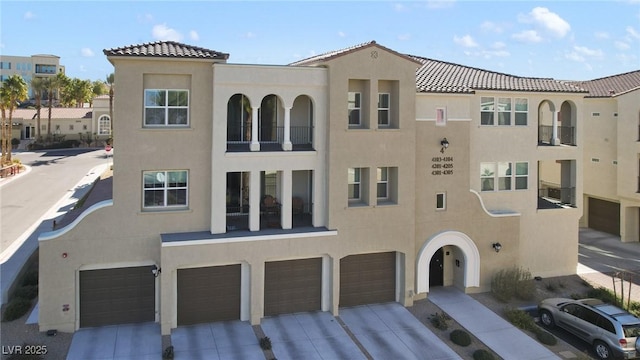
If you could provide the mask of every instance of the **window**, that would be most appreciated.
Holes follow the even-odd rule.
[[[348,168],[348,199],[351,201],[356,200],[360,200],[361,198],[360,188],[361,184],[361,168]]]
[[[74,125],[72,124],[69,125],[69,130],[72,131],[74,130]]]
[[[150,208],[187,207],[188,172],[187,171],[146,171],[143,175],[143,189],[144,193],[143,198],[143,208]]]
[[[378,125],[384,127],[390,126],[390,93],[379,93],[378,96]]]
[[[109,135],[111,131],[110,126],[111,128],[111,124],[110,117],[107,115],[101,115],[98,121],[98,134],[101,135]]]
[[[377,168],[377,199],[382,200],[389,199],[389,170],[386,166],[381,168]]]
[[[436,193],[436,210],[445,210],[446,208],[446,193]]]
[[[490,97],[481,97],[481,125],[496,125],[494,120],[497,116],[497,125],[502,126],[512,126],[510,125],[526,126],[528,121],[528,100],[525,98],[498,98]]]
[[[0,69],[11,69],[11,63],[9,62],[4,61],[0,62]]]
[[[482,163],[480,172],[481,182],[481,191],[496,191],[524,190],[528,189],[528,162],[499,162],[497,163]],[[498,185],[496,190],[496,180]]]
[[[167,90],[147,89],[145,92],[145,104],[144,125],[149,126],[181,126],[188,125],[188,110],[189,94],[187,90]]]
[[[361,94],[357,92],[348,92],[348,122],[349,126],[361,126]]]
[[[87,131],[86,130],[88,129],[86,124],[83,125],[83,130]]]

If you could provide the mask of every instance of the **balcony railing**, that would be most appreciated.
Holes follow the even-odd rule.
[[[548,188],[538,189],[539,204],[537,208],[559,208],[568,206],[573,207],[577,206],[576,205],[575,187],[567,188],[562,188],[550,187]]]
[[[261,145],[261,151],[275,151],[282,150],[282,145],[284,142],[284,126],[270,126],[268,127],[260,127],[258,130],[258,140]],[[251,128],[244,126],[228,126],[227,131],[227,149],[231,151],[249,151],[249,145],[251,142]],[[290,139],[294,151],[309,150],[313,149],[313,126],[290,126]]]
[[[558,126],[558,131],[557,135],[559,139],[561,144],[568,145],[576,145],[575,136],[575,127],[571,126]],[[540,125],[538,128],[538,143],[543,144],[552,144],[553,136],[553,126],[547,125]]]

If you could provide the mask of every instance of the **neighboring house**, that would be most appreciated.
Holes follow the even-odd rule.
[[[25,81],[28,87],[28,94],[29,98],[34,98],[30,88],[31,80],[35,77],[46,77],[55,76],[59,73],[65,73],[65,67],[59,64],[60,57],[53,55],[41,54],[43,55],[21,56],[14,56],[0,55],[0,83],[12,75],[20,75]],[[44,97],[46,98],[46,93]]]
[[[145,321],[158,321],[165,336],[176,326],[233,319],[259,324],[263,316],[318,310],[339,314],[339,307],[393,301],[409,306],[435,286],[453,286],[469,293],[488,291],[493,273],[518,265],[541,277],[574,274],[577,266],[578,224],[582,211],[583,124],[585,91],[574,85],[550,79],[518,77],[399,53],[373,42],[309,58],[287,66],[228,64],[228,54],[173,42],[159,42],[104,50],[115,69],[116,94],[113,126],[119,142],[113,165],[113,199],[96,204],[69,226],[40,236],[39,329],[72,332],[82,327]]]
[[[585,127],[584,168],[584,215],[581,221],[581,225],[620,236],[623,242],[640,242],[640,70],[630,72],[588,81],[575,82],[575,85],[587,89],[590,93],[585,97],[583,122]]]

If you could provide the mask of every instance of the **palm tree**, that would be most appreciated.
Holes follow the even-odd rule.
[[[58,90],[60,85],[58,79],[55,77],[48,77],[44,79],[45,87],[47,91],[48,105],[48,112],[47,135],[47,141],[51,141],[51,119],[53,103],[54,93]]]
[[[114,91],[113,87],[114,83],[114,73],[110,73],[106,78],[106,83],[108,84],[109,88],[109,106],[110,128],[110,139],[109,143],[113,143],[113,105]]]
[[[47,90],[45,82],[43,78],[39,77],[34,77],[31,82],[31,88],[36,101],[37,119],[37,140],[40,141],[41,139],[41,105],[42,97],[43,93]]]
[[[28,93],[28,88],[24,79],[19,75],[12,75],[2,83],[2,90],[0,94],[3,98],[1,102],[3,110],[2,116],[3,120],[3,134],[4,136],[2,140],[2,163],[11,163],[11,140],[13,123],[12,122],[12,115],[14,110],[20,101],[27,99]],[[5,110],[9,109],[8,128],[7,128],[6,115]]]

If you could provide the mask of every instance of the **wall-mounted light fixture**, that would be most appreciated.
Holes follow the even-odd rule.
[[[161,272],[161,268],[159,268],[155,265],[154,265],[151,270],[151,271],[154,276],[154,277],[158,277],[159,276]]]
[[[441,153],[444,153],[445,149],[447,149],[449,147],[449,143],[446,137],[442,139],[440,143],[441,145]]]
[[[502,245],[498,242],[492,244],[492,248],[497,252],[500,252],[501,248],[502,250]]]

